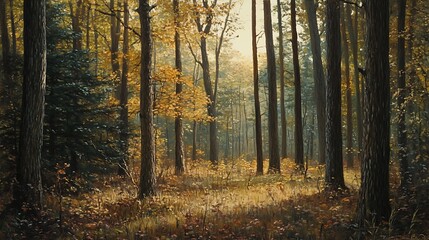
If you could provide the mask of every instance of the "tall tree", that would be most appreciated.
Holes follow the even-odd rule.
[[[327,18],[326,36],[327,40],[327,97],[326,101],[327,105],[326,140],[327,145],[326,148],[327,155],[326,164],[325,183],[327,187],[333,190],[345,187],[343,172],[342,147],[341,101],[341,49],[341,43],[340,20],[340,5],[339,0],[327,0],[326,18]]]
[[[211,30],[213,23],[213,13],[212,9],[216,6],[217,0],[212,1],[211,5],[208,0],[202,0],[203,7],[207,10],[204,14],[206,13],[205,22],[201,20],[201,13],[196,13],[196,17],[195,22],[196,23],[198,32],[201,34],[200,39],[201,64],[203,71],[203,76],[204,86],[206,93],[210,100],[207,106],[208,114],[211,118],[209,129],[210,134],[209,138],[210,146],[210,151],[209,158],[213,164],[218,164],[218,142],[217,138],[216,101],[215,91],[213,91],[210,70],[210,65],[207,48],[207,37]],[[193,0],[194,7],[197,9],[197,0]]]
[[[291,0],[291,15],[292,37],[293,60],[294,70],[294,74],[295,96],[295,108],[294,106],[295,114],[295,162],[300,168],[304,168],[304,157],[303,136],[302,113],[302,109],[301,104],[302,106],[301,95],[301,81],[299,60],[298,49],[298,39],[296,25],[296,0]]]
[[[276,72],[276,64],[273,39],[273,34],[271,12],[271,5],[270,0],[263,0],[264,18],[264,26],[266,42],[267,62],[268,84],[268,93],[269,97],[268,104],[269,105],[268,112],[268,133],[270,150],[269,151],[269,171],[274,172],[280,172],[280,158],[279,154],[278,131],[278,126],[277,99],[277,95]]]
[[[180,111],[176,113],[175,124],[175,168],[175,173],[178,175],[183,174],[185,170],[185,163],[183,135],[183,129],[182,116]],[[179,30],[180,28],[180,23],[179,0],[173,0],[173,5],[175,28],[175,62],[176,68],[178,72],[178,81],[176,84],[176,93],[179,97],[182,92],[183,87],[180,80],[180,76],[182,72],[181,45]]]
[[[316,107],[317,113],[318,135],[318,141],[319,163],[324,165],[326,158],[326,134],[325,130],[326,126],[326,113],[325,109],[326,105],[326,89],[325,76],[322,63],[321,51],[320,42],[321,42],[318,27],[316,12],[316,8],[314,0],[304,0],[306,8],[308,22],[309,26],[311,46],[313,58],[313,70],[315,90]]]
[[[398,0],[398,38],[397,61],[398,72],[397,89],[398,93],[397,98],[398,113],[397,128],[398,158],[399,158],[401,178],[401,187],[406,190],[407,182],[409,181],[408,176],[409,172],[408,171],[407,145],[406,118],[406,105],[405,101],[406,95],[406,82],[405,55],[405,37],[406,33],[405,31],[406,9],[406,0]]]
[[[156,176],[155,175],[155,141],[153,122],[153,87],[151,73],[151,61],[152,57],[151,48],[152,44],[151,33],[150,12],[153,7],[149,4],[149,0],[139,0],[138,12],[140,17],[141,39],[141,68],[140,73],[141,77],[140,86],[140,113],[141,135],[141,165],[139,191],[139,198],[142,199],[155,193]]]
[[[281,131],[281,158],[287,158],[287,122],[286,118],[285,97],[285,71],[284,56],[283,29],[282,18],[281,1],[277,0],[277,14],[278,18],[279,38],[279,57],[280,89],[280,97]]]
[[[263,174],[263,159],[262,140],[261,113],[259,97],[259,80],[258,71],[259,73],[258,64],[257,42],[256,21],[256,0],[252,0],[252,42],[253,64],[253,69],[254,91],[255,117],[255,131],[256,135],[255,138],[256,144],[257,166],[257,174]]]
[[[123,45],[122,70],[120,90],[120,127],[120,142],[122,157],[119,164],[118,175],[125,175],[128,168],[128,137],[129,133],[128,114],[128,82],[129,62],[129,58],[128,54],[129,50],[129,32],[128,28],[129,24],[129,13],[128,0],[124,0],[124,28]]]
[[[346,20],[346,16],[343,5],[341,5],[343,15],[341,18],[341,28],[343,47],[343,52],[342,50],[343,55],[345,71],[346,93],[346,106],[347,110],[346,117],[346,155],[347,167],[352,168],[353,166],[353,118],[352,114],[353,109],[352,104],[352,95],[350,77],[350,66],[349,43],[347,37]]]
[[[357,6],[354,13],[354,22],[355,26],[353,26],[352,16],[350,4],[346,4],[346,13],[345,13],[347,28],[349,33],[350,41],[351,48],[353,57],[354,77],[354,83],[356,90],[356,108],[357,126],[356,124],[357,130],[357,147],[358,159],[361,160],[362,150],[362,140],[363,130],[362,117],[361,92],[359,74],[358,51],[358,31],[357,33],[358,25],[357,27],[358,19],[358,11]]]
[[[46,74],[46,8],[44,0],[37,1],[25,0],[24,3],[24,74],[22,108],[22,118],[19,149],[20,149],[17,164],[17,179],[18,183],[14,194],[14,198],[19,207],[23,203],[27,203],[37,208],[42,208],[42,191],[41,168],[41,150],[43,139],[43,120],[45,100]]]
[[[364,104],[364,146],[361,191],[363,195],[362,198],[360,218],[362,224],[364,219],[371,221],[374,219],[378,222],[383,219],[388,220],[390,215],[389,190],[389,170],[390,148],[389,142],[390,134],[390,86],[389,77],[390,73],[389,64],[389,0],[365,0],[366,26],[366,68]]]
[[[109,6],[111,14],[110,19],[110,30],[111,44],[110,48],[111,54],[111,65],[114,78],[119,81],[120,71],[120,66],[118,57],[119,53],[120,28],[119,15],[117,11],[115,9],[115,0],[110,0],[110,2]]]

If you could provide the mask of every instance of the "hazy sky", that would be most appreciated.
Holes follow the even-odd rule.
[[[251,25],[251,0],[241,0],[243,4],[239,4],[236,11],[239,12],[239,24],[241,28],[236,32],[239,37],[232,40],[232,47],[237,50],[241,52],[245,57],[251,57],[252,55]],[[257,31],[258,33],[263,30],[263,5],[261,0],[257,0]],[[264,41],[265,41],[263,37],[258,44],[258,47],[265,46]],[[271,7],[274,7],[276,5],[275,1],[271,0]],[[276,24],[277,20],[274,17],[277,15],[273,15],[273,24]],[[265,52],[265,49],[259,48],[260,52]]]

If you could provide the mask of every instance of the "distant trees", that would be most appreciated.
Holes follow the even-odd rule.
[[[154,194],[156,181],[155,170],[155,139],[153,125],[153,92],[151,72],[152,47],[150,13],[152,7],[149,3],[149,0],[139,0],[138,12],[140,17],[141,37],[141,56],[140,103],[141,144],[141,165],[140,174],[139,193],[138,195],[141,199]]]
[[[276,62],[275,58],[274,45],[272,24],[271,11],[271,5],[269,0],[263,0],[264,18],[264,26],[266,43],[267,61],[268,85],[268,127],[269,149],[269,171],[274,172],[280,172],[280,158],[279,153],[278,130],[278,122],[277,115],[278,117],[277,105]]]
[[[43,136],[43,122],[45,99],[46,75],[46,15],[45,0],[38,1],[24,0],[24,74],[22,108],[22,119],[19,148],[19,154],[17,164],[17,185],[14,194],[14,198],[19,207],[24,203],[36,208],[42,208],[42,190],[41,167],[41,159]]]
[[[360,216],[361,224],[366,220],[370,221],[374,220],[378,222],[389,219],[390,214],[389,191],[390,130],[390,86],[389,77],[390,73],[389,58],[389,0],[367,0],[365,3],[366,25],[366,69],[364,99],[364,116],[363,161],[361,191],[362,192],[360,208]]]

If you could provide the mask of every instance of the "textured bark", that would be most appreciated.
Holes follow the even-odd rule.
[[[280,89],[280,104],[281,126],[281,158],[287,158],[287,122],[286,118],[285,99],[285,76],[284,51],[283,38],[284,40],[283,33],[282,15],[281,6],[281,1],[277,0],[277,14],[278,18],[279,38],[279,57]]]
[[[342,20],[341,24],[341,28],[343,47],[343,55],[345,70],[346,92],[346,105],[347,109],[346,122],[346,157],[347,167],[352,168],[353,166],[353,121],[352,117],[353,113],[352,100],[351,86],[350,77],[350,66],[349,43],[347,38],[346,21],[346,16],[343,6],[342,8],[342,13],[344,13],[340,20]]]
[[[139,191],[139,198],[142,199],[148,196],[155,194],[156,177],[155,172],[155,141],[153,121],[153,93],[151,73],[151,63],[152,57],[151,51],[152,43],[151,34],[150,13],[151,7],[149,4],[149,0],[139,0],[139,6],[138,10],[140,18],[141,36],[141,78],[140,101],[140,112],[141,134],[141,165]]]
[[[124,28],[123,51],[123,55],[122,72],[120,90],[120,138],[120,143],[121,151],[123,155],[121,160],[120,160],[118,172],[119,175],[126,175],[128,168],[128,138],[129,134],[128,113],[128,80],[129,62],[128,58],[129,46],[129,32],[128,28],[129,20],[129,13],[128,0],[124,0]]]
[[[326,158],[326,134],[325,130],[326,124],[326,89],[325,76],[322,63],[320,43],[320,38],[317,21],[315,3],[314,5],[314,0],[305,0],[304,2],[306,7],[307,17],[309,26],[311,46],[313,58],[313,70],[315,90],[316,107],[317,113],[318,135],[318,141],[319,163],[324,165]]]
[[[110,48],[111,54],[111,65],[114,78],[115,81],[119,81],[121,75],[120,70],[119,58],[118,57],[119,51],[120,29],[119,17],[115,9],[115,0],[110,0],[110,6],[109,6],[112,16],[110,16],[110,26],[111,44]],[[115,96],[118,97],[118,95]]]
[[[397,98],[398,114],[397,131],[398,157],[400,165],[401,183],[401,188],[406,189],[409,181],[410,181],[409,176],[408,163],[407,152],[408,154],[407,143],[406,120],[406,105],[405,101],[406,95],[406,80],[405,57],[405,38],[406,30],[405,32],[406,4],[406,0],[398,0],[398,38],[397,61],[398,71],[397,88],[398,94]]]
[[[357,149],[358,159],[361,160],[362,158],[362,142],[363,128],[362,119],[361,92],[359,75],[358,50],[358,38],[357,27],[358,13],[356,8],[355,11],[355,19],[354,17],[355,27],[353,24],[351,14],[351,9],[350,4],[346,4],[346,11],[345,16],[350,39],[352,53],[353,57],[354,73],[354,83],[356,90],[356,106],[357,126],[356,124],[357,130]]]
[[[365,219],[371,222],[374,220],[378,222],[383,219],[388,220],[390,215],[389,190],[389,170],[390,148],[389,142],[390,134],[390,90],[389,75],[390,71],[389,66],[389,0],[365,0],[366,14],[366,72],[364,102],[364,146],[363,162],[364,162],[362,187],[363,201],[361,205],[361,222]]]
[[[36,208],[42,208],[42,192],[41,169],[41,150],[43,139],[43,120],[45,100],[46,82],[46,12],[44,0],[37,1],[25,0],[24,3],[24,72],[23,92],[22,107],[22,119],[20,137],[20,148],[17,165],[17,185],[14,193],[14,197],[18,206],[27,203]]]
[[[326,139],[327,147],[326,151],[327,153],[325,179],[325,183],[329,189],[345,188],[343,172],[342,144],[341,100],[341,43],[340,20],[340,7],[339,0],[327,0],[327,7],[326,11],[327,27],[326,31],[327,41],[327,101],[326,99],[327,106]]]
[[[74,7],[73,2],[74,1],[69,1],[70,13],[70,14],[72,21],[72,29],[75,35],[73,38],[73,49],[76,50],[82,50],[82,37],[81,20],[82,16],[81,14],[81,10],[83,7],[82,0],[78,0],[77,2],[76,0],[76,8]]]
[[[95,68],[94,73],[95,71],[95,76],[98,76],[98,40],[98,30],[96,22],[97,16],[97,7],[95,4],[94,8],[95,8],[93,12],[92,18],[93,28],[94,40],[94,44],[95,50],[94,48],[95,56]]]
[[[185,170],[185,163],[183,135],[184,134],[182,120],[182,116],[180,111],[176,114],[175,125],[175,169],[175,174],[178,175],[183,174]],[[176,68],[179,73],[179,80],[176,84],[176,93],[179,97],[182,92],[183,87],[180,81],[180,76],[182,72],[181,46],[180,36],[179,31],[180,27],[180,23],[179,16],[180,18],[179,7],[179,0],[173,0],[173,6],[175,25],[176,29],[175,34],[175,62]]]
[[[304,158],[303,135],[302,115],[301,86],[301,81],[299,60],[298,47],[298,39],[296,25],[296,0],[291,0],[291,16],[292,38],[293,59],[294,71],[295,98],[295,109],[294,107],[295,113],[295,162],[301,169],[304,168]]]
[[[279,153],[278,132],[277,95],[276,72],[276,64],[274,48],[273,37],[272,23],[271,14],[271,5],[269,0],[263,0],[264,16],[264,26],[266,42],[268,82],[268,103],[269,107],[268,112],[268,124],[269,132],[268,130],[269,144],[269,171],[279,173],[280,171],[280,158]]]

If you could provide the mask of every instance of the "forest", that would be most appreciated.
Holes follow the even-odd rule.
[[[429,239],[429,25],[428,0],[70,0],[0,0],[0,239],[300,239]]]

